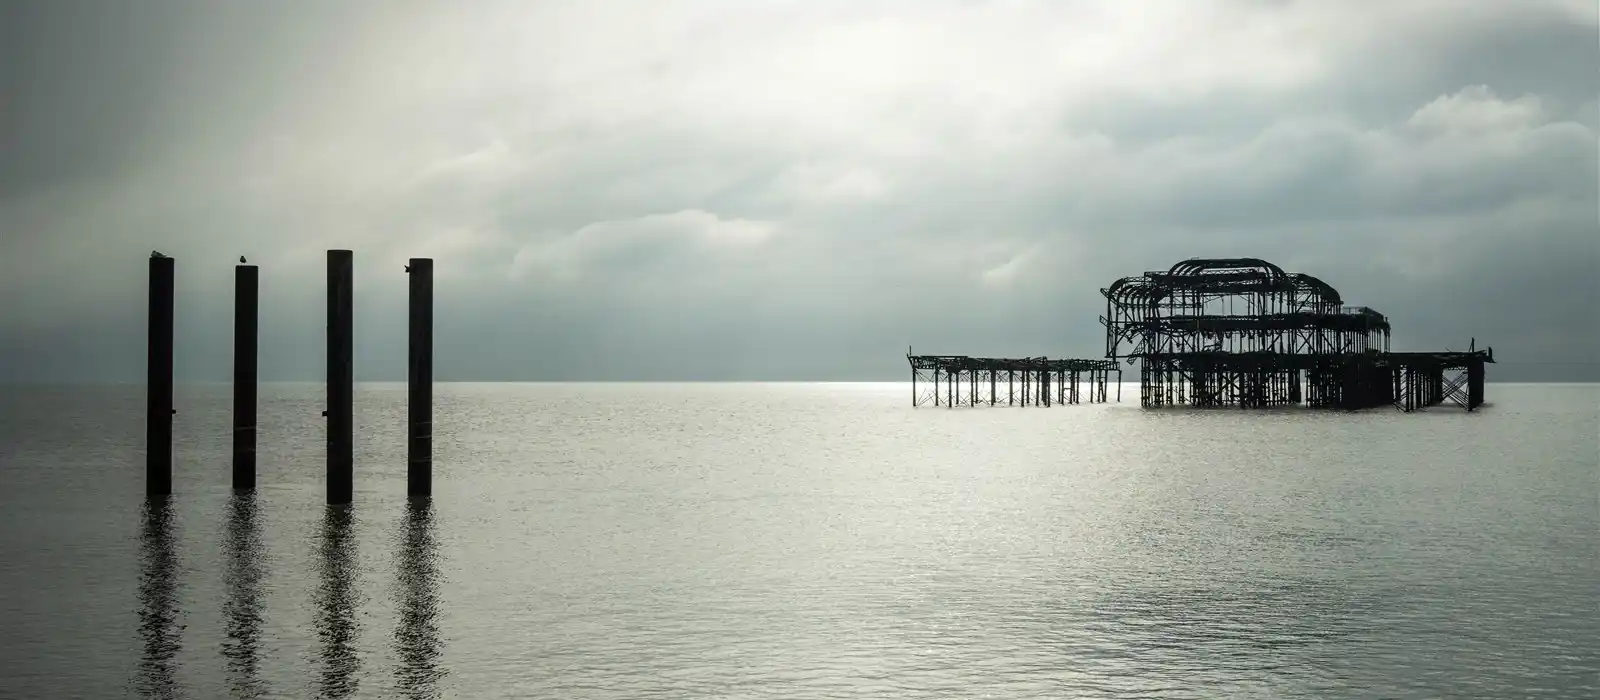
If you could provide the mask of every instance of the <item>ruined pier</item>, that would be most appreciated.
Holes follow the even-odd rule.
[[[1107,402],[1109,377],[1116,375],[1116,399],[1120,400],[1121,367],[1115,360],[1028,358],[991,358],[954,355],[914,355],[908,352],[907,358],[912,370],[913,407],[928,404],[947,407],[1006,406],[1045,406]]]
[[[1106,315],[1100,319],[1106,330],[1106,357],[1140,364],[1141,405],[1145,407],[1181,406],[1254,408],[1297,405],[1319,408],[1354,409],[1394,406],[1408,412],[1450,401],[1470,411],[1484,403],[1485,364],[1494,362],[1492,349],[1478,351],[1474,340],[1467,351],[1391,352],[1391,323],[1385,315],[1369,307],[1346,305],[1338,290],[1312,275],[1287,272],[1264,259],[1186,259],[1168,269],[1120,279],[1101,291],[1107,302]]]
[[[1312,275],[1290,272],[1258,258],[1192,259],[1178,262],[1166,270],[1120,279],[1100,291],[1105,298],[1105,359],[994,358],[906,354],[912,369],[913,405],[958,406],[1035,405],[1044,406],[1107,401],[1109,377],[1115,373],[1119,401],[1122,365],[1139,364],[1140,403],[1147,408],[1174,406],[1258,408],[1289,406],[1350,410],[1392,406],[1408,412],[1451,402],[1471,412],[1485,403],[1486,364],[1494,363],[1492,347],[1479,351],[1474,338],[1465,351],[1392,352],[1390,319],[1371,307],[1347,305],[1337,289]]]

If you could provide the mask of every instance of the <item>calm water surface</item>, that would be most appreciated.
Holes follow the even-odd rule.
[[[229,491],[229,393],[225,384],[180,387],[175,497],[147,505],[142,494],[143,387],[4,388],[0,406],[0,697],[83,697],[1020,698],[1596,698],[1600,682],[1600,386],[1492,385],[1482,412],[1142,411],[1131,403],[1022,409],[910,409],[908,385],[438,385],[436,494],[431,503],[406,503],[403,385],[359,385],[356,505],[324,507],[320,385],[263,386],[259,493],[240,499]]]

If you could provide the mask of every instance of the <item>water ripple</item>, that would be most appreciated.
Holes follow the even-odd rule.
[[[0,491],[1,697],[688,698],[1587,698],[1600,696],[1600,470],[1595,389],[1496,388],[1493,411],[1425,415],[1147,412],[1111,405],[1042,410],[910,411],[901,389],[802,385],[445,385],[437,387],[435,497],[405,498],[404,387],[365,384],[359,393],[356,504],[325,508],[319,386],[264,386],[260,436],[262,488],[253,495],[227,489],[228,392],[189,387],[177,437],[178,495],[137,509],[141,401],[87,390],[39,398],[94,425],[95,441],[31,419],[0,437],[12,490]]]

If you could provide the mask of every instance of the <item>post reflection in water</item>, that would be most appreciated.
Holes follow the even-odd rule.
[[[256,698],[266,696],[266,691],[259,674],[261,635],[261,626],[263,617],[262,590],[264,549],[259,528],[257,502],[254,492],[236,491],[230,500],[226,524],[226,585],[228,596],[224,609],[225,637],[222,653],[226,659],[230,690],[234,698]]]
[[[352,533],[352,509],[349,504],[327,505],[322,530],[321,567],[321,583],[317,593],[316,631],[321,643],[321,659],[322,663],[321,692],[324,697],[346,697],[357,691],[359,661],[354,645],[359,632],[355,618],[355,544]]]
[[[403,696],[415,698],[439,698],[439,681],[445,673],[438,663],[442,646],[439,633],[439,584],[437,543],[434,538],[432,501],[427,497],[412,497],[407,504],[401,549],[397,558],[397,574],[399,599],[398,624],[394,637],[399,665],[397,669],[397,687]]]
[[[169,496],[149,496],[142,511],[141,550],[142,569],[139,590],[140,636],[143,642],[143,652],[139,669],[138,689],[141,696],[156,698],[178,697],[174,659],[181,646],[181,627],[178,623],[178,566],[172,509]]]

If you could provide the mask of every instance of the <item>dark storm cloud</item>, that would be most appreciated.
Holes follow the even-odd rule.
[[[1409,0],[1378,3],[770,3],[273,3],[7,4],[0,78],[7,100],[0,178],[0,296],[27,301],[0,309],[0,379],[138,378],[142,373],[144,256],[154,247],[180,258],[180,375],[221,378],[228,369],[230,262],[242,253],[263,265],[263,375],[277,379],[320,376],[323,250],[357,250],[359,377],[403,376],[404,258],[437,257],[440,378],[895,378],[907,343],[921,351],[1095,356],[1102,352],[1099,287],[1188,256],[1257,255],[1319,276],[1396,319],[1396,345],[1410,350],[1493,342],[1503,378],[1597,377],[1596,278],[1600,276],[1596,13],[1591,3],[1556,0],[1471,5]]]

